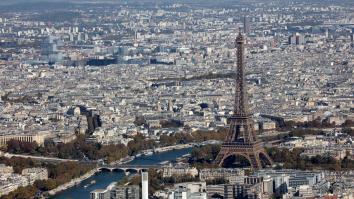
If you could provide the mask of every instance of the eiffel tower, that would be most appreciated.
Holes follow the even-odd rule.
[[[245,64],[244,62],[245,58],[245,39],[244,35],[240,32],[236,39],[237,55],[237,66],[235,80],[236,84],[235,93],[234,110],[234,114],[229,118],[230,124],[228,135],[226,139],[222,145],[221,149],[214,162],[220,165],[221,167],[226,159],[231,156],[242,157],[246,158],[254,169],[258,169],[263,167],[262,162],[262,158],[266,161],[268,165],[272,165],[273,162],[263,147],[263,143],[258,140],[254,128],[254,123],[252,119],[252,115],[249,110],[248,105],[245,80],[245,76],[244,72]]]

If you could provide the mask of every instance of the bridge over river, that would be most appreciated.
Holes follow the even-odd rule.
[[[139,173],[143,171],[145,171],[151,169],[160,169],[164,166],[159,164],[151,165],[122,165],[116,164],[118,165],[114,165],[100,166],[98,169],[98,170],[103,171],[109,171],[113,172],[115,171],[119,172],[123,172],[127,174],[133,172]]]

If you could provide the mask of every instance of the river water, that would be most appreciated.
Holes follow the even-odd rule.
[[[51,198],[58,199],[87,199],[90,197],[89,194],[92,191],[96,189],[103,189],[107,187],[110,183],[121,180],[124,176],[124,173],[120,172],[113,172],[104,171],[97,173],[93,176],[83,181],[78,185],[61,192],[53,197]],[[175,159],[191,152],[191,148],[182,149],[154,154],[150,156],[142,156],[133,160],[133,161],[128,164],[133,165],[148,165],[157,164],[163,161],[170,161],[177,160]],[[94,180],[97,182],[85,188],[84,186],[90,184],[89,183]]]

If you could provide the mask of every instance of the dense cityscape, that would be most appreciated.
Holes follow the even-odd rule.
[[[4,0],[0,6],[0,199],[54,198],[59,199],[75,198],[106,199],[266,199],[270,198],[295,199],[316,198],[351,199],[354,195],[354,2],[347,0],[324,1],[260,0],[249,1],[235,0],[160,0],[104,1],[74,0],[40,1]]]

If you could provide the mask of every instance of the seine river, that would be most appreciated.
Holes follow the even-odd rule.
[[[106,188],[110,183],[121,180],[124,176],[124,173],[120,172],[108,172],[104,171],[95,174],[95,175],[88,179],[83,181],[82,183],[78,185],[61,192],[52,198],[57,199],[85,199],[89,198],[89,193],[95,189],[99,189]],[[177,160],[175,159],[191,152],[191,148],[187,148],[183,149],[154,154],[150,156],[142,156],[133,160],[133,161],[128,164],[143,165],[148,165],[157,164],[163,161],[168,161]],[[85,188],[84,186],[89,184],[93,180],[97,182]]]

